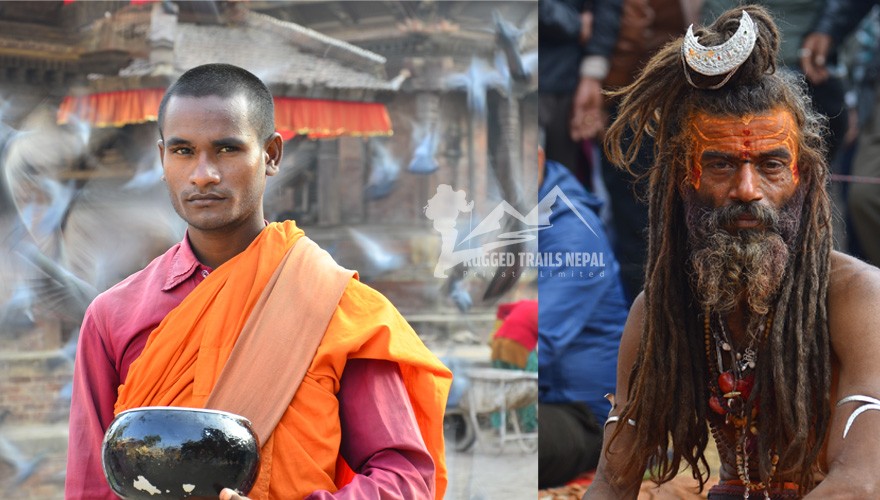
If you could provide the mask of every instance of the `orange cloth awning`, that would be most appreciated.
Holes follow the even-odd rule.
[[[276,129],[286,141],[295,135],[305,135],[311,138],[330,138],[344,136],[388,136],[393,134],[390,117],[384,104],[346,101],[275,97],[275,113]],[[97,127],[119,127],[129,124],[156,121],[160,102],[165,91],[164,87],[123,91],[117,91],[65,97],[59,109],[57,120],[59,124],[68,123],[73,117]]]
[[[280,97],[275,97],[275,114],[276,128],[283,136],[306,135],[310,138],[325,138],[343,136],[391,136],[393,131],[386,107],[380,103],[371,103]]]
[[[97,127],[119,127],[129,124],[142,123],[150,121],[156,121],[160,102],[165,92],[165,88],[153,88],[132,90],[97,93],[80,96],[65,96],[58,111],[57,123],[61,124],[68,123],[73,117]]]
[[[135,5],[145,4],[155,2],[160,0],[130,0],[130,4]],[[73,3],[76,0],[63,0],[63,4],[66,5]]]

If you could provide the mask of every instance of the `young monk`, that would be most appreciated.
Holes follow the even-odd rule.
[[[823,158],[823,123],[806,98],[802,80],[775,67],[780,38],[771,16],[761,7],[748,6],[722,14],[711,26],[691,31],[656,54],[635,83],[619,91],[623,98],[618,120],[611,126],[606,143],[614,162],[625,167],[632,163],[642,136],[654,135],[656,159],[649,173],[649,246],[645,288],[632,307],[621,341],[616,394],[605,428],[605,441],[596,479],[584,498],[636,498],[646,469],[658,484],[672,480],[685,465],[702,488],[710,473],[704,453],[711,433],[721,457],[720,482],[708,492],[709,499],[762,498],[880,498],[880,368],[880,271],[832,249],[831,210],[826,188],[828,167]],[[635,134],[627,151],[620,146],[628,135]]]
[[[264,301],[296,279],[318,288],[328,280],[341,280],[339,291],[330,304],[318,304],[306,295],[287,305],[290,313],[264,321],[252,333],[258,338],[272,328],[285,330],[285,345],[273,368],[284,374],[283,364],[300,356],[302,324],[286,318],[299,308],[307,321],[313,308],[329,305],[330,319],[320,329],[316,348],[304,355],[302,383],[289,392],[293,397],[281,402],[282,416],[261,447],[261,470],[250,497],[257,499],[333,498],[442,498],[446,484],[442,430],[442,420],[451,374],[423,344],[395,308],[381,294],[358,282],[356,275],[339,267],[291,222],[266,224],[262,206],[266,178],[278,172],[284,144],[274,128],[273,99],[265,85],[251,73],[232,65],[212,64],[189,69],[169,88],[160,105],[158,147],[171,202],[188,227],[185,238],[145,268],[94,299],[85,316],[75,365],[65,497],[79,499],[115,498],[101,472],[101,440],[115,413],[142,406],[205,407],[235,346]],[[241,388],[260,399],[293,382],[282,377],[263,386]],[[244,360],[254,367],[267,360]],[[291,262],[305,255],[313,256],[308,261]]]

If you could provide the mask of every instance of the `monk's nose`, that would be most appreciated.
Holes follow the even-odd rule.
[[[219,170],[208,157],[206,152],[199,156],[197,165],[190,175],[190,182],[195,185],[201,187],[213,184],[216,184],[220,182],[220,175]]]

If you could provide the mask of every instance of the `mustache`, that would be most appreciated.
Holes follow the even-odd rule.
[[[762,227],[778,233],[780,228],[780,213],[775,209],[759,202],[735,202],[735,203],[713,209],[709,208],[705,208],[702,217],[703,226],[714,229],[727,227],[732,225],[740,219],[744,217],[755,219]]]
[[[736,201],[720,207],[711,207],[692,195],[684,198],[685,215],[690,229],[690,237],[692,243],[705,238],[714,233],[722,232],[736,236],[744,236],[776,233],[782,237],[792,250],[799,240],[800,229],[806,193],[804,189],[798,189],[790,199],[780,206],[770,205],[763,201],[752,201],[748,202]],[[759,223],[758,227],[731,231],[727,229],[734,226],[738,219],[743,217],[754,219]]]

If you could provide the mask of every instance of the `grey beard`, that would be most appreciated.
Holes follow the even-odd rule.
[[[752,317],[766,315],[774,302],[789,263],[797,237],[803,200],[800,188],[796,195],[778,211],[758,202],[737,204],[713,209],[705,206],[691,194],[685,201],[685,209],[688,225],[693,288],[697,299],[703,307],[721,314],[732,312],[744,298]],[[725,228],[743,214],[749,214],[757,218],[762,227],[729,232]]]

